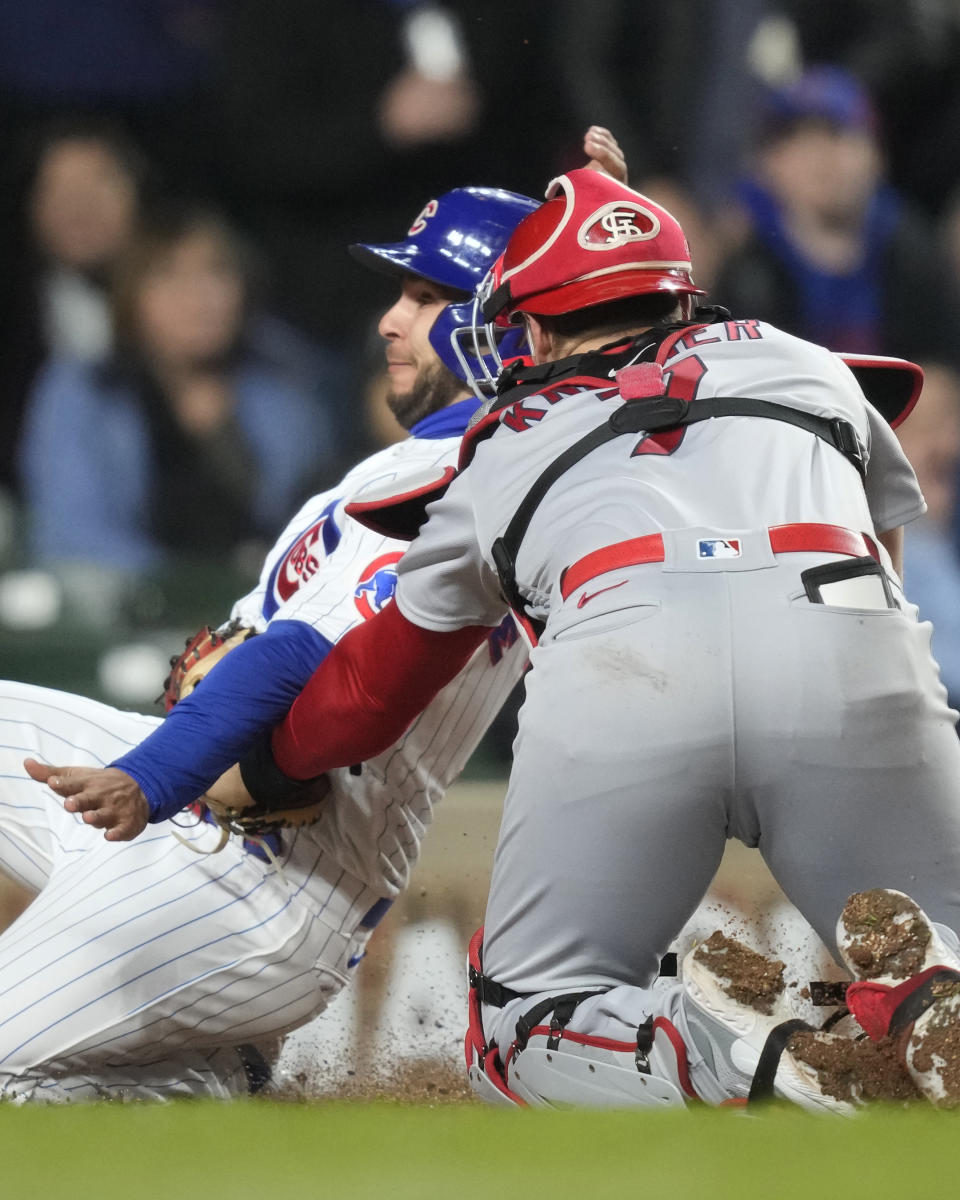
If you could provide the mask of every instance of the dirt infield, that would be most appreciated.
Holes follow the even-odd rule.
[[[408,1098],[435,1103],[461,1103],[470,1096],[464,1081],[462,1042],[466,1016],[465,950],[470,937],[482,920],[505,783],[461,783],[454,787],[439,811],[410,890],[397,901],[376,933],[355,983],[316,1021],[291,1036],[281,1060],[284,1075],[283,1094],[290,1097]],[[719,927],[764,951],[783,942],[787,959],[807,960],[816,941],[797,921],[757,852],[731,842],[710,892],[710,902],[687,932],[689,944]],[[834,965],[824,961],[813,977],[839,977]],[[799,999],[800,985],[794,979],[794,996]],[[816,1018],[811,1006],[801,1014]]]
[[[427,1104],[463,1104],[471,1099],[464,1078],[462,1044],[466,1011],[465,953],[467,942],[482,920],[505,783],[460,782],[440,807],[411,888],[397,901],[374,936],[357,979],[318,1020],[291,1035],[281,1060],[281,1100],[397,1098]],[[697,927],[690,931],[690,938],[706,937],[716,926],[764,950],[783,941],[785,900],[756,852],[731,842]],[[28,904],[30,896],[0,879],[0,923],[5,926]]]

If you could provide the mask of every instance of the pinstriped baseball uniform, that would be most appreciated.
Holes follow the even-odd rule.
[[[393,747],[356,774],[338,770],[323,817],[315,826],[284,832],[279,871],[234,838],[216,855],[217,830],[188,816],[155,824],[130,843],[109,843],[23,774],[22,759],[104,765],[137,746],[161,722],[56,691],[14,683],[0,684],[0,870],[39,895],[0,940],[0,1096],[25,1100],[237,1094],[248,1086],[236,1045],[268,1042],[316,1016],[356,970],[368,933],[391,899],[407,884],[435,804],[462,767],[524,668],[527,653],[512,622],[505,622]],[[234,614],[261,628],[282,619],[307,622],[332,642],[391,600],[402,544],[367,531],[344,516],[344,502],[394,478],[402,490],[405,477],[454,460],[460,437],[410,438],[360,463],[338,487],[309,501],[284,531],[265,563],[259,586],[234,607]]]
[[[960,744],[929,647],[930,629],[904,600],[888,556],[873,537],[915,518],[925,508],[915,478],[890,429],[866,401],[849,370],[828,352],[761,323],[732,321],[709,326],[677,341],[662,367],[674,395],[752,397],[851,422],[866,453],[866,480],[834,445],[782,421],[735,415],[657,434],[616,437],[580,460],[549,489],[531,521],[517,559],[518,588],[547,627],[534,651],[485,920],[483,972],[528,999],[485,1012],[488,1036],[507,1046],[514,1020],[540,996],[610,986],[618,1001],[578,1007],[569,1029],[625,1039],[661,1004],[646,988],[661,954],[703,896],[730,836],[758,846],[784,890],[829,946],[838,914],[851,892],[880,885],[908,891],[940,922],[960,926]],[[558,385],[510,403],[507,392],[494,431],[446,493],[401,565],[396,602],[409,621],[436,631],[496,622],[504,610],[491,550],[541,471],[621,403],[612,369],[610,386]],[[856,555],[873,571],[879,558],[891,600],[866,603],[818,601],[800,574],[830,563],[845,573]],[[636,539],[645,553],[633,558],[614,548]]]

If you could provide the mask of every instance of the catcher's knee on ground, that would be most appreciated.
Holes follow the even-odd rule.
[[[717,935],[685,955],[681,984],[664,980],[648,988],[620,985],[604,990],[522,996],[482,974],[477,938],[470,946],[470,1021],[466,1044],[468,1076],[476,1093],[488,1101],[526,1105],[574,1105],[592,1107],[661,1107],[701,1100],[712,1105],[780,1097],[806,1108],[851,1114],[860,1093],[854,1089],[848,1101],[825,1087],[809,1051],[793,1044],[802,1029],[817,1043],[812,1050],[846,1050],[849,1039],[822,1032],[796,1017],[782,978],[782,963],[774,962],[743,945]]]
[[[480,932],[470,946],[469,1026],[465,1045],[468,1080],[479,1097],[490,1103],[528,1106],[645,1107],[681,1106],[697,1096],[690,1083],[687,1053],[682,1036],[666,1014],[648,1015],[633,1030],[611,1014],[606,993],[595,989],[581,992],[520,996],[483,975],[480,965]],[[660,991],[665,1011],[675,1004],[680,984]],[[612,989],[617,992],[638,989]]]

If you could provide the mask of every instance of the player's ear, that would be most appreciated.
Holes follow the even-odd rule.
[[[534,363],[539,364],[550,360],[554,349],[555,339],[553,333],[545,328],[536,317],[529,314],[523,313],[522,318],[526,328],[527,340]]]

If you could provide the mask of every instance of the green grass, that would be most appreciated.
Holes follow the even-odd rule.
[[[818,1200],[955,1195],[959,1118],[927,1108],[874,1111],[851,1120],[776,1107],[749,1114],[734,1109],[655,1112],[514,1112],[469,1105],[433,1108],[384,1103],[281,1104],[253,1101],[228,1105],[180,1103],[168,1106],[95,1106],[60,1109],[0,1107],[0,1191],[12,1200],[60,1197],[105,1200],[188,1200],[193,1197],[232,1200],[307,1200],[311,1197],[392,1200],[491,1200],[548,1197],[555,1200],[594,1200],[598,1197],[717,1200]]]

